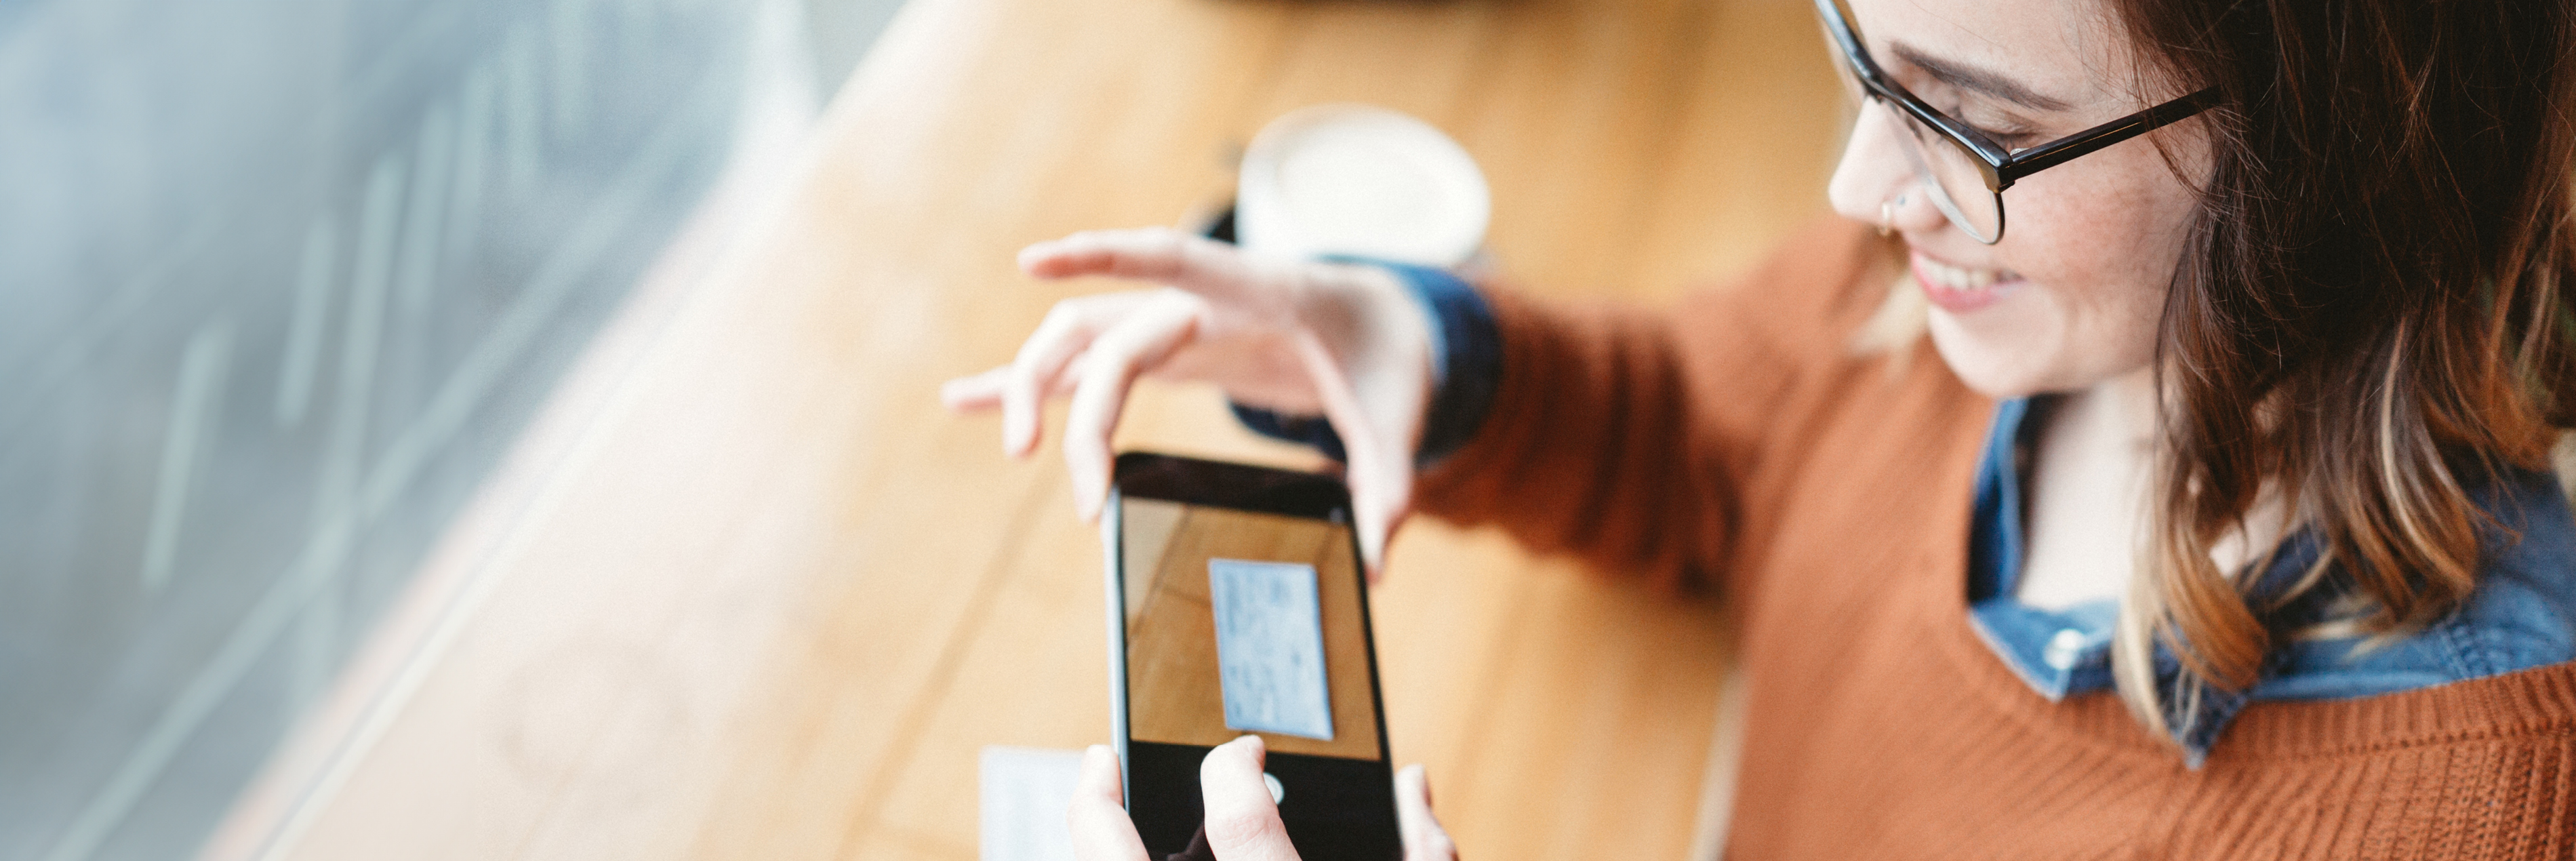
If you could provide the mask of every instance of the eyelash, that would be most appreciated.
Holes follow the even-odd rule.
[[[1988,138],[1997,144],[2005,147],[2008,151],[2021,149],[2033,136],[2030,132],[2022,131],[2003,131],[1970,124],[1969,128]]]
[[[1962,106],[1955,102],[1942,109],[1944,113],[1997,144],[2004,147],[2008,152],[2020,150],[2033,143],[2034,133],[2026,129],[1997,129],[1969,122],[1962,118]]]

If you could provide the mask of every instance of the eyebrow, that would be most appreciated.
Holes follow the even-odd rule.
[[[1991,71],[1926,55],[1906,44],[1898,42],[1890,44],[1893,53],[1942,83],[1979,92],[2037,110],[2062,111],[2073,107],[2070,103],[2038,93],[2010,78]]]

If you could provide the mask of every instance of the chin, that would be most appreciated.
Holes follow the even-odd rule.
[[[1930,311],[1928,329],[1937,351],[1954,374],[1971,389],[1996,400],[2016,398],[2069,388],[2049,374],[2048,340],[2010,331],[1982,331],[1939,307]]]

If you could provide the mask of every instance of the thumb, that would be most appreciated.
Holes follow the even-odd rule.
[[[1210,847],[1220,861],[1294,861],[1298,858],[1262,775],[1267,751],[1259,736],[1248,735],[1212,749],[1202,763],[1202,793],[1205,817],[1204,829]]]
[[[1376,585],[1383,576],[1388,543],[1396,529],[1409,514],[1410,472],[1407,468],[1398,476],[1387,476],[1380,470],[1362,470],[1356,464],[1346,472],[1352,496],[1354,527],[1361,545],[1368,583]]]
[[[1457,855],[1454,843],[1432,812],[1430,794],[1424,767],[1417,763],[1398,772],[1395,779],[1399,826],[1406,861],[1455,861]]]
[[[1312,332],[1303,332],[1295,340],[1298,357],[1313,382],[1325,416],[1341,437],[1347,459],[1345,474],[1352,493],[1353,516],[1369,581],[1375,583],[1382,572],[1386,546],[1394,528],[1408,512],[1413,480],[1409,428],[1398,431],[1373,423],[1338,359]]]
[[[1092,745],[1085,752],[1075,793],[1068,806],[1066,822],[1078,857],[1084,861],[1145,861],[1147,854],[1135,828],[1124,810],[1122,783],[1118,762],[1111,749],[1103,745]]]

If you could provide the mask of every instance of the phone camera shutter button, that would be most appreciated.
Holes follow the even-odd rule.
[[[1274,776],[1264,771],[1262,776],[1275,805],[1283,801],[1285,792],[1283,784]]]

